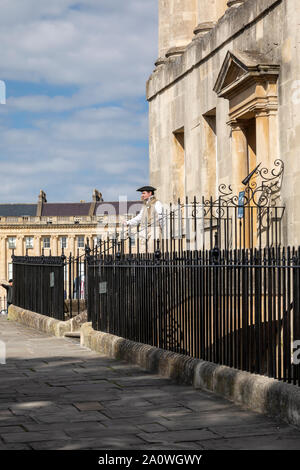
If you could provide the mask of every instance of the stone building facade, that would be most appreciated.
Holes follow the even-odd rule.
[[[31,256],[49,255],[60,256],[63,252],[67,257],[71,254],[75,256],[83,254],[85,245],[88,238],[91,248],[110,237],[114,237],[117,233],[121,236],[122,223],[138,213],[142,207],[141,201],[125,201],[104,202],[101,193],[95,189],[91,202],[82,201],[78,203],[55,203],[47,202],[46,194],[41,190],[37,204],[0,204],[0,281],[12,278],[12,254],[23,256],[27,254]],[[0,296],[4,296],[5,292],[1,287]]]
[[[300,1],[294,0],[159,0],[159,55],[155,69],[147,83],[147,97],[149,104],[150,146],[150,183],[158,189],[158,197],[164,202],[195,196],[217,197],[220,184],[231,185],[233,193],[237,194],[243,189],[242,180],[259,164],[271,171],[277,158],[284,162],[284,171],[280,192],[280,205],[285,206],[282,227],[283,244],[299,244],[300,222],[300,71]]]

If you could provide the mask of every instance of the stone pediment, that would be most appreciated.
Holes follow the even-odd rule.
[[[228,51],[218,76],[214,89],[218,96],[228,98],[231,91],[237,87],[240,83],[244,83],[250,77],[270,74],[274,75],[274,74],[278,75],[279,69],[279,65],[273,63],[272,60],[264,55],[255,51],[238,51]]]

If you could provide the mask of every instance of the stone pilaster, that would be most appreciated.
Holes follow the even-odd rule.
[[[56,235],[51,238],[51,252],[53,256],[58,256],[59,248],[59,239],[58,235]]]
[[[270,162],[269,147],[270,138],[269,131],[269,114],[267,110],[256,111],[256,147],[257,161],[262,163],[262,166],[269,168],[272,166],[272,162]]]
[[[16,238],[16,244],[15,255],[20,256],[24,256],[26,251],[25,248],[25,237],[21,235],[18,235]]]
[[[3,280],[7,278],[7,273],[6,275],[7,267],[7,255],[6,250],[7,242],[7,238],[6,236],[2,236],[0,240],[0,279]]]
[[[231,127],[232,137],[232,173],[231,178],[232,184],[233,194],[238,195],[239,192],[244,189],[242,182],[247,175],[248,174],[247,161],[248,148],[246,135],[245,132],[245,128],[242,122],[236,120],[229,123]]]
[[[68,240],[68,252],[71,252],[73,256],[76,256],[76,243],[75,245],[76,237],[73,235],[69,235]]]
[[[40,256],[41,254],[41,236],[37,235],[35,237],[34,235],[33,246],[33,250],[34,256]]]

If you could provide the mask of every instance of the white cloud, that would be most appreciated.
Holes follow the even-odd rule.
[[[37,0],[2,0],[0,5],[1,79],[7,81],[7,105],[0,108],[0,162],[2,181],[0,188],[0,200],[4,202],[16,201],[31,202],[36,200],[41,187],[49,193],[48,200],[89,200],[94,186],[101,190],[105,199],[117,199],[119,194],[128,194],[128,198],[137,198],[135,188],[146,182],[148,172],[147,149],[148,122],[145,108],[140,104],[145,97],[145,82],[152,70],[157,48],[157,0],[76,0],[52,0],[48,2]],[[49,84],[49,94],[45,91],[41,94],[30,93],[13,96],[10,90],[9,80],[40,84],[46,89]],[[52,88],[61,86],[70,86],[78,91],[65,95],[61,91],[53,97]]]
[[[122,95],[140,93],[144,88],[146,78],[151,72],[156,53],[156,0],[143,0],[143,8],[134,0],[116,0],[109,4],[108,0],[89,2],[90,7],[80,11],[65,8],[76,4],[76,1],[63,2],[63,6],[60,10],[61,16],[49,17],[49,10],[40,2],[26,0],[27,9],[22,7],[13,26],[9,23],[3,23],[0,32],[1,54],[1,74],[4,79],[10,79],[36,81],[44,80],[53,84],[99,85],[104,97],[107,92],[113,97],[119,91]],[[6,1],[0,8],[2,19],[11,15],[12,8]],[[9,0],[16,10],[20,3],[16,0]],[[32,18],[28,15],[32,10]]]

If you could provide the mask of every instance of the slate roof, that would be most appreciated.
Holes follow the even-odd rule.
[[[43,203],[42,210],[42,216],[52,217],[59,216],[71,217],[74,216],[88,216],[92,202],[87,203]],[[95,208],[94,215],[106,215],[104,214],[113,215],[126,215],[124,214],[136,215],[141,210],[143,205],[141,201],[113,202],[108,202],[97,202]],[[37,204],[0,204],[0,217],[13,217],[36,216],[37,208]]]
[[[44,203],[41,216],[88,216],[91,204],[92,203]]]
[[[13,204],[0,204],[0,217],[15,217],[32,216],[36,216],[37,206],[37,204],[15,204],[11,203]]]

